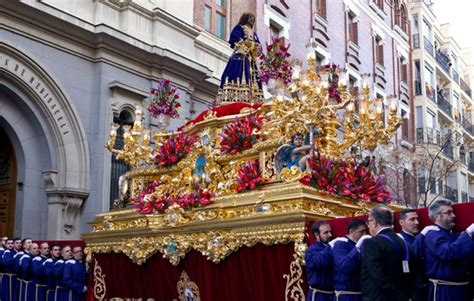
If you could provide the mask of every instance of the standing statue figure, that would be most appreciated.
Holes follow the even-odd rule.
[[[253,32],[253,28],[255,21],[255,15],[250,12],[246,12],[241,16],[238,24],[233,29],[230,35],[229,42],[231,47],[234,51],[227,64],[221,78],[220,89],[220,94],[223,94],[226,89],[245,84],[249,90],[249,96],[255,97],[255,93],[261,91],[262,87],[256,62],[256,59],[259,55],[261,46],[257,35]],[[228,96],[223,96],[222,101],[239,101],[225,98]]]

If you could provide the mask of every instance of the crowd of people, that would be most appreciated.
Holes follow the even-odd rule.
[[[420,232],[420,225],[416,211],[412,209],[402,210],[397,217],[402,230],[395,234],[393,213],[386,205],[378,205],[370,211],[367,221],[353,219],[348,224],[348,232],[346,236],[333,239],[331,225],[325,221],[314,222],[312,230],[317,241],[308,248],[305,257],[309,288],[307,300],[312,301],[334,300],[339,301],[368,301],[415,300],[446,301],[451,300],[462,301],[473,300],[472,289],[469,280],[473,278],[474,240],[474,223],[461,233],[454,232],[455,216],[451,201],[440,198],[429,207],[429,217],[433,224],[425,227]]]
[[[75,301],[84,300],[87,289],[86,285],[87,275],[86,267],[83,258],[84,254],[81,246],[74,246],[54,244],[49,246],[48,242],[37,243],[28,238],[14,238],[2,237],[2,243],[0,249],[0,268],[1,276],[0,285],[1,289],[0,296],[0,301]]]

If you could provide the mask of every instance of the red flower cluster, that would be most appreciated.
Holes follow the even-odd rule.
[[[262,118],[254,115],[249,115],[242,119],[238,119],[231,123],[225,126],[220,134],[222,139],[220,143],[221,154],[231,154],[233,155],[246,149],[250,148],[257,142],[260,137],[258,133],[260,131],[262,124]]]
[[[198,140],[196,136],[190,136],[184,133],[180,133],[169,137],[159,149],[157,154],[155,158],[155,162],[157,162],[161,168],[165,167],[170,166],[180,161],[184,156],[190,152],[195,142]]]
[[[290,45],[287,46],[281,45],[281,40],[278,38],[274,38],[272,44],[270,45],[267,44],[267,54],[266,56],[262,53],[259,58],[260,58],[260,77],[263,82],[268,84],[270,78],[277,79],[282,78],[286,85],[291,82],[292,68],[290,64],[289,59],[291,55],[288,51]]]
[[[178,204],[181,208],[188,209],[198,207],[206,206],[212,203],[212,195],[209,191],[200,189],[196,192],[174,195],[167,193],[156,198],[153,194],[157,186],[161,185],[160,181],[155,181],[146,188],[141,191],[137,196],[130,198],[130,202],[135,208],[137,213],[146,214],[150,214],[154,212],[159,213],[164,213],[172,204]]]
[[[392,197],[383,183],[383,178],[374,176],[362,163],[355,164],[346,162],[342,160],[336,161],[331,160],[322,156],[319,153],[315,159],[308,159],[312,170],[312,176],[305,176],[299,181],[305,185],[309,185],[323,191],[360,201],[368,203],[389,203]]]
[[[241,167],[238,172],[237,179],[236,179],[239,184],[236,188],[237,192],[239,193],[247,189],[250,190],[254,190],[262,181],[262,172],[260,168],[260,164],[258,158],[252,162],[248,162]]]
[[[339,78],[338,72],[338,68],[336,64],[329,64],[327,65],[322,66],[322,70],[326,72],[329,72],[329,82],[328,91],[329,97],[333,99],[338,103],[342,102],[342,100],[340,96],[338,89],[337,91]]]
[[[156,89],[153,88],[149,91],[152,95],[152,100],[148,109],[152,116],[155,117],[162,115],[168,116],[171,118],[176,118],[180,116],[178,110],[182,105],[178,102],[179,96],[176,87],[172,87],[170,80],[164,80],[159,82]]]

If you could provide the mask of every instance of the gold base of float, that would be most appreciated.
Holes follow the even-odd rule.
[[[282,244],[295,242],[295,255],[302,261],[307,246],[304,241],[307,221],[366,215],[369,209],[365,202],[355,206],[351,201],[333,196],[296,182],[292,183],[266,186],[261,190],[222,197],[214,199],[215,204],[186,211],[177,206],[170,206],[163,215],[140,215],[132,209],[120,210],[99,214],[91,224],[92,232],[83,234],[87,247],[88,261],[92,253],[123,252],[136,264],[142,264],[155,253],[159,252],[176,266],[189,250],[195,249],[216,264],[243,246],[250,247],[260,242],[266,245]]]

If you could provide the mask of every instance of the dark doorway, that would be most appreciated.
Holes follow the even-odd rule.
[[[15,197],[17,177],[17,164],[15,154],[10,139],[4,130],[0,126],[0,235],[5,236],[12,237],[14,232],[15,204]]]

